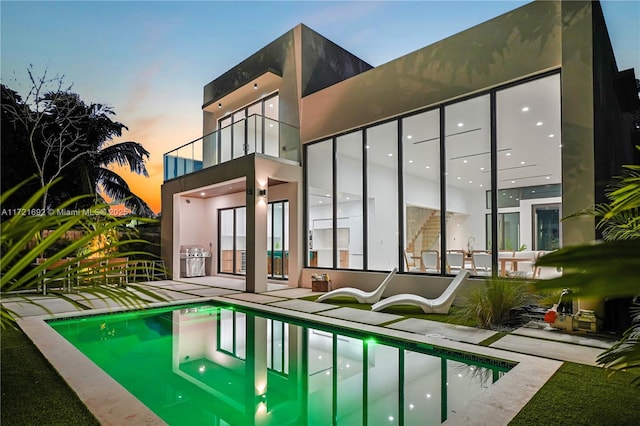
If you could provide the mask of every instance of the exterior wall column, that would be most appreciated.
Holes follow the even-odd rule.
[[[268,195],[260,195],[260,190],[267,190],[267,181],[266,177],[263,182],[256,179],[255,169],[251,175],[247,174],[246,203],[246,258],[247,262],[246,267],[246,292],[253,293],[258,293],[267,291],[267,217]]]

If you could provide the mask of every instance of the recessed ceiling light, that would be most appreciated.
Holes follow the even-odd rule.
[[[206,195],[205,192],[201,192],[200,194],[201,196],[205,196]]]
[[[392,153],[388,153],[388,156],[391,157],[394,155]]]
[[[469,180],[468,183],[471,184],[474,182],[471,180]]]
[[[529,111],[529,107],[528,106],[524,106],[522,109],[523,112],[525,112]]]
[[[512,180],[511,183],[514,184],[515,182],[515,180]]]
[[[560,144],[557,146],[561,148],[564,146],[561,144]]]
[[[464,164],[468,163],[468,160],[463,160],[463,163],[466,163]]]
[[[457,127],[463,127],[464,125],[464,123],[460,122],[457,124]]]
[[[274,106],[273,103],[270,103],[269,106],[271,108]]]
[[[408,135],[407,138],[408,139],[412,139],[412,135]]]
[[[350,197],[347,196],[346,198],[345,196],[346,200],[350,200]]]
[[[430,166],[425,166],[425,169],[430,169]]]
[[[520,163],[521,165],[525,165],[527,163],[525,161],[521,161]]]
[[[324,201],[320,200],[319,199],[318,204],[322,204],[323,202]]]
[[[324,196],[329,197],[332,195],[327,193],[327,194]]]
[[[550,178],[550,176],[546,176],[545,180],[546,179],[549,180]]]
[[[459,176],[458,175],[457,180],[461,180],[461,177]]]
[[[510,199],[514,199],[513,198],[512,194],[511,196],[509,196]]]
[[[535,190],[531,190],[531,193],[536,193],[536,191]]]
[[[479,187],[483,187],[483,184],[480,184]]]
[[[407,161],[411,164],[412,162],[413,164],[413,160],[412,160]]]
[[[512,153],[508,152],[507,151],[506,156],[511,156],[511,154]]]
[[[555,134],[549,134],[548,137],[550,138],[554,138],[555,136]]]
[[[483,171],[486,169],[483,167],[481,167],[480,170]]]
[[[365,148],[368,149],[371,147],[368,145],[366,145]]]
[[[536,123],[536,126],[542,126],[543,124],[544,123],[540,121]]]

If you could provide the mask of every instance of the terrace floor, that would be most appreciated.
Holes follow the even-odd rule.
[[[470,403],[466,410],[449,419],[449,424],[507,424],[564,361],[594,365],[598,355],[614,342],[590,335],[569,334],[547,328],[544,324],[532,322],[501,337],[495,331],[438,322],[381,312],[374,312],[301,299],[316,294],[305,288],[289,288],[286,284],[269,283],[268,292],[257,294],[244,292],[246,282],[241,277],[213,277],[199,277],[139,283],[141,287],[164,297],[169,302],[159,303],[140,293],[153,306],[214,300],[349,328],[386,334],[396,338],[420,341],[435,345],[488,356],[513,360],[520,363],[495,386]],[[107,376],[90,370],[97,370],[73,348],[61,349],[69,344],[50,330],[43,320],[55,317],[64,317],[117,311],[128,308],[111,299],[104,299],[85,293],[66,294],[81,305],[84,310],[59,297],[39,294],[4,295],[1,302],[4,307],[12,310],[21,317],[20,326],[101,422],[110,421],[116,424],[126,418],[125,424],[162,424],[161,420],[136,400],[132,402],[130,396]],[[479,344],[494,337],[500,337],[487,347]],[[109,384],[101,387],[96,395],[96,381]],[[77,370],[83,371],[83,377],[77,377]]]

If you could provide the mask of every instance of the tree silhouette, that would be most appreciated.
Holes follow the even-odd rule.
[[[71,87],[65,87],[62,76],[48,78],[46,70],[41,77],[35,77],[30,67],[28,73],[31,88],[23,99],[14,91],[2,84],[2,125],[3,165],[2,172],[3,188],[35,175],[40,188],[46,189],[41,204],[41,209],[45,210],[75,195],[91,194],[99,201],[104,194],[116,202],[121,202],[136,215],[152,216],[153,212],[143,200],[132,192],[125,180],[108,167],[113,165],[128,166],[132,172],[148,176],[145,163],[150,153],[140,144],[133,141],[114,143],[113,139],[122,135],[125,125],[110,118],[115,114],[111,107],[101,104],[86,104],[79,95],[71,92]],[[15,159],[21,167],[9,167],[5,170],[5,163],[13,163]],[[62,178],[61,182],[51,189],[49,184],[57,178]]]

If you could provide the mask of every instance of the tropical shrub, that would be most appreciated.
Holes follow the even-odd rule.
[[[537,262],[537,266],[550,266],[563,268],[563,276],[538,283],[537,288],[544,290],[566,288],[571,288],[582,297],[628,297],[637,299],[640,295],[640,280],[638,276],[640,269],[640,165],[624,166],[625,174],[611,185],[606,195],[609,202],[578,213],[574,216],[587,214],[600,218],[597,225],[603,232],[604,241],[591,244],[567,247],[541,257]],[[632,320],[631,326],[623,335],[619,342],[599,356],[597,362],[607,368],[625,370],[640,368],[640,304],[630,309]],[[640,377],[633,381],[640,387]]]
[[[465,320],[477,319],[481,328],[495,328],[503,325],[510,321],[511,317],[511,312],[516,309],[531,303],[533,297],[530,291],[530,283],[523,280],[516,280],[498,277],[494,277],[486,280],[480,284],[476,285],[465,292],[462,296],[462,306],[456,315]]]
[[[108,205],[97,205],[76,214],[67,209],[76,203],[80,197],[71,198],[46,214],[42,214],[36,207],[45,190],[41,188],[7,219],[0,224],[0,249],[1,261],[0,291],[5,295],[11,291],[18,297],[23,297],[25,303],[38,305],[37,301],[20,294],[36,288],[43,279],[58,279],[66,276],[73,281],[83,281],[92,270],[86,265],[80,266],[78,261],[100,255],[93,266],[98,267],[98,262],[115,257],[129,257],[150,255],[144,252],[130,250],[129,245],[146,243],[131,233],[135,232],[125,226],[132,221],[130,217],[115,217],[108,214]],[[99,281],[91,280],[88,285],[82,287],[83,293],[96,296],[103,299],[109,298],[126,306],[139,307],[148,302],[140,296],[145,295],[150,300],[165,300],[142,286],[131,284],[126,287],[111,286]],[[93,250],[82,250],[92,241],[102,235],[113,235],[115,231],[127,236],[112,242],[107,253],[100,247]],[[61,245],[59,250],[51,252],[51,248],[59,244],[67,231],[78,228],[83,231],[82,236],[66,245]],[[0,325],[4,328],[15,321],[17,314],[2,305],[0,312]],[[62,292],[52,291],[51,294],[66,300],[80,309],[82,305]],[[6,200],[19,189],[21,184],[0,195],[0,205],[4,205]],[[73,257],[70,269],[63,267],[51,268],[57,261]],[[43,256],[45,252],[51,253],[44,262],[36,264],[36,259]],[[137,218],[141,222],[153,221],[153,219]]]

